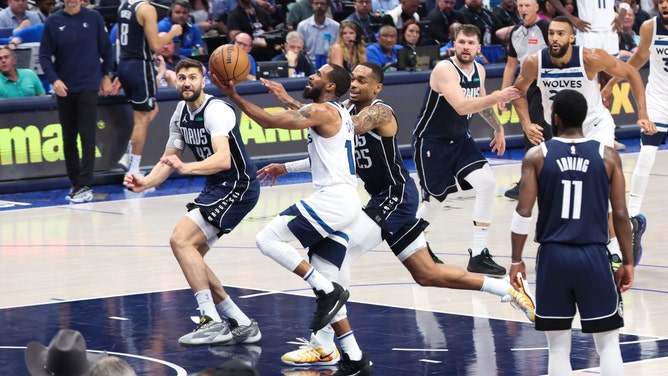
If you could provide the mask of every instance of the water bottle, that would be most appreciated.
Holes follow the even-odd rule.
[[[192,56],[200,56],[200,46],[201,45],[197,44],[193,47]]]
[[[489,26],[485,31],[483,41],[483,45],[486,46],[491,45],[491,32]]]
[[[327,56],[331,45],[331,34],[329,33],[325,33],[324,36],[324,46],[323,44],[324,50],[324,54]]]

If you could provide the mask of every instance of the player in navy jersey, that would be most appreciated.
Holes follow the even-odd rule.
[[[344,258],[353,227],[362,213],[357,192],[357,179],[355,173],[355,163],[354,126],[348,112],[337,100],[350,88],[350,73],[342,67],[334,64],[325,64],[314,74],[310,76],[303,93],[304,98],[315,101],[296,110],[289,110],[271,114],[238,95],[232,82],[223,84],[214,73],[212,80],[242,111],[264,128],[297,129],[308,129],[308,163],[311,169],[314,193],[287,208],[266,225],[256,236],[256,242],[262,253],[271,258],[286,269],[303,278],[313,289],[317,297],[317,308],[310,326],[312,332],[318,332],[329,324],[333,327],[344,352],[336,375],[371,375],[375,366],[360,349],[346,315],[345,305],[350,293],[335,281]],[[296,240],[309,249],[310,263],[305,260],[290,243]]]
[[[164,153],[159,162],[146,177],[131,172],[124,178],[128,189],[138,193],[163,183],[175,171],[184,174],[206,176],[205,186],[199,196],[187,205],[188,213],[176,226],[170,239],[172,250],[197,300],[201,316],[200,323],[194,331],[181,337],[178,342],[185,346],[216,345],[234,343],[250,343],[259,341],[261,337],[257,322],[244,314],[225,291],[220,281],[204,261],[204,256],[221,236],[233,230],[257,203],[260,190],[259,183],[255,176],[256,167],[247,154],[236,121],[236,116],[231,106],[221,100],[204,93],[204,67],[200,62],[186,58],[176,65],[176,86],[180,99],[169,123],[169,137]],[[196,162],[185,163],[180,159],[187,145],[196,158]]]
[[[458,184],[464,190],[475,189],[476,193],[473,214],[473,242],[469,252],[470,256],[467,271],[502,276],[507,271],[493,260],[487,247],[488,232],[492,219],[496,179],[491,168],[469,132],[469,118],[478,111],[494,130],[494,137],[489,146],[500,156],[505,152],[505,136],[503,128],[491,107],[496,103],[505,102],[521,97],[524,93],[512,86],[487,96],[484,85],[486,73],[483,66],[474,61],[481,48],[480,30],[476,26],[464,24],[458,28],[455,35],[455,56],[438,63],[431,73],[423,105],[413,132],[413,152],[422,191],[422,201],[417,215],[432,224],[441,211],[442,203],[449,194],[458,191]]]
[[[138,174],[141,161],[141,157],[146,139],[148,127],[157,114],[158,108],[155,98],[157,88],[153,63],[153,52],[157,53],[174,38],[182,34],[182,25],[173,25],[167,34],[158,35],[157,16],[155,8],[151,5],[149,0],[129,0],[122,3],[118,10],[117,55],[119,59],[118,66],[118,77],[125,94],[133,109],[133,129],[130,141],[123,156],[119,161],[119,165],[129,172]]]
[[[383,87],[384,75],[382,68],[371,62],[357,64],[353,71],[350,93],[350,101],[346,104],[355,124],[356,154],[356,164],[357,172],[371,198],[364,208],[365,214],[361,216],[350,237],[350,244],[338,281],[347,287],[349,283],[351,264],[364,253],[378,245],[385,240],[397,258],[410,272],[416,282],[423,286],[473,290],[487,292],[502,297],[509,295],[531,320],[533,319],[533,304],[531,299],[524,296],[524,292],[517,293],[508,282],[467,272],[453,265],[435,264],[427,246],[423,231],[427,224],[424,220],[416,218],[419,196],[415,183],[403,163],[397,143],[398,122],[392,108],[377,97]],[[335,363],[337,351],[331,331],[321,330],[314,334],[311,339],[297,350],[284,354],[281,360],[286,364],[300,366],[321,366]],[[295,170],[297,165],[307,165],[302,161],[279,164],[271,164],[260,169],[259,176],[273,185],[278,177]],[[294,109],[304,106],[289,96],[280,83],[262,79],[262,83],[284,104]]]
[[[581,318],[582,332],[593,334],[599,356],[602,375],[618,375],[623,369],[619,340],[619,328],[624,326],[621,293],[631,288],[634,276],[631,242],[631,228],[625,203],[625,180],[619,155],[613,148],[584,136],[582,128],[587,112],[587,100],[578,91],[567,89],[556,94],[551,107],[552,127],[556,137],[531,149],[526,155],[522,164],[519,200],[511,223],[512,261],[509,275],[512,281],[519,274],[525,275],[525,266],[522,260],[523,249],[530,229],[532,208],[538,198],[538,216],[534,240],[539,243],[536,270],[536,329],[546,333],[549,350],[548,375],[563,375],[572,373],[570,362],[571,326],[577,309]],[[610,264],[611,256],[606,246],[608,239],[608,202],[612,204],[613,222],[622,253],[622,264],[614,274]]]

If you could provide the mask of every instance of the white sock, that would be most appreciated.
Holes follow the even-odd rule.
[[[628,212],[630,217],[633,217],[639,214],[642,202],[644,197],[644,193],[648,184],[649,176],[638,176],[637,174],[633,174],[631,180],[629,197],[628,202]]]
[[[334,289],[332,282],[320,274],[315,268],[311,267],[304,277],[304,279],[311,287],[317,291],[323,291],[326,293],[331,293]]]
[[[481,253],[483,249],[487,247],[487,243],[489,230],[489,226],[475,226],[474,224],[473,231],[473,241],[472,248],[471,246],[473,257]]]
[[[312,338],[315,338],[315,342],[322,348],[324,353],[331,353],[335,351],[336,345],[334,342],[335,333],[331,325],[327,325],[327,326],[319,330],[315,333],[312,333]]]
[[[218,304],[216,305],[217,309],[221,312],[223,316],[227,317],[228,319],[232,319],[236,320],[238,324],[246,326],[251,324],[251,320],[235,303],[229,295],[228,297]]]
[[[622,257],[622,256],[619,243],[617,237],[613,237],[615,238],[610,238],[610,240],[607,246],[608,249],[611,254],[615,254],[619,256],[621,261]]]
[[[492,278],[485,276],[483,276],[483,283],[482,287],[480,291],[496,295],[502,297],[508,295],[510,290],[512,287],[509,282],[502,279],[498,279]]]
[[[130,161],[128,171],[134,173],[139,173],[140,169],[141,155],[130,154]]]
[[[194,294],[197,301],[200,312],[200,316],[208,316],[215,321],[221,322],[222,320],[216,309],[212,296],[211,292],[208,288],[197,292]]]
[[[132,143],[131,139],[128,143],[125,153],[129,155],[130,153],[131,155],[132,147]]]
[[[344,353],[348,354],[349,358],[354,361],[359,361],[362,357],[362,352],[354,336],[353,331],[344,334],[338,337],[339,342]]]

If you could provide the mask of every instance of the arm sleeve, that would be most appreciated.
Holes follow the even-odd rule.
[[[169,137],[166,146],[168,148],[173,148],[178,150],[183,151],[185,147],[185,141],[183,136],[178,125],[180,116],[185,105],[184,100],[178,103],[169,123]]]

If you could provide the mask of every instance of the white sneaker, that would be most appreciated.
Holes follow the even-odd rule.
[[[517,274],[516,283],[519,284],[520,288],[519,290],[515,290],[512,286],[509,292],[513,299],[510,303],[514,308],[523,311],[527,317],[531,322],[535,322],[535,299],[530,291],[528,283],[522,278],[521,274]]]
[[[285,364],[296,366],[319,366],[334,365],[338,363],[340,359],[340,355],[338,349],[335,347],[333,351],[329,352],[325,351],[323,347],[316,342],[315,337],[312,337],[310,342],[303,338],[297,338],[298,344],[300,344],[299,349],[286,353],[281,357],[281,361]]]
[[[77,188],[72,188],[72,189],[65,198],[72,203],[82,203],[91,201],[93,198],[93,192],[91,188],[87,186],[81,186]]]
[[[227,322],[217,322],[205,315],[200,318],[200,322],[193,332],[191,332],[179,338],[178,343],[183,346],[197,346],[222,345],[231,341],[233,337],[228,325]]]
[[[124,153],[120,160],[116,163],[125,171],[128,171],[130,163],[130,154],[126,153]]]

